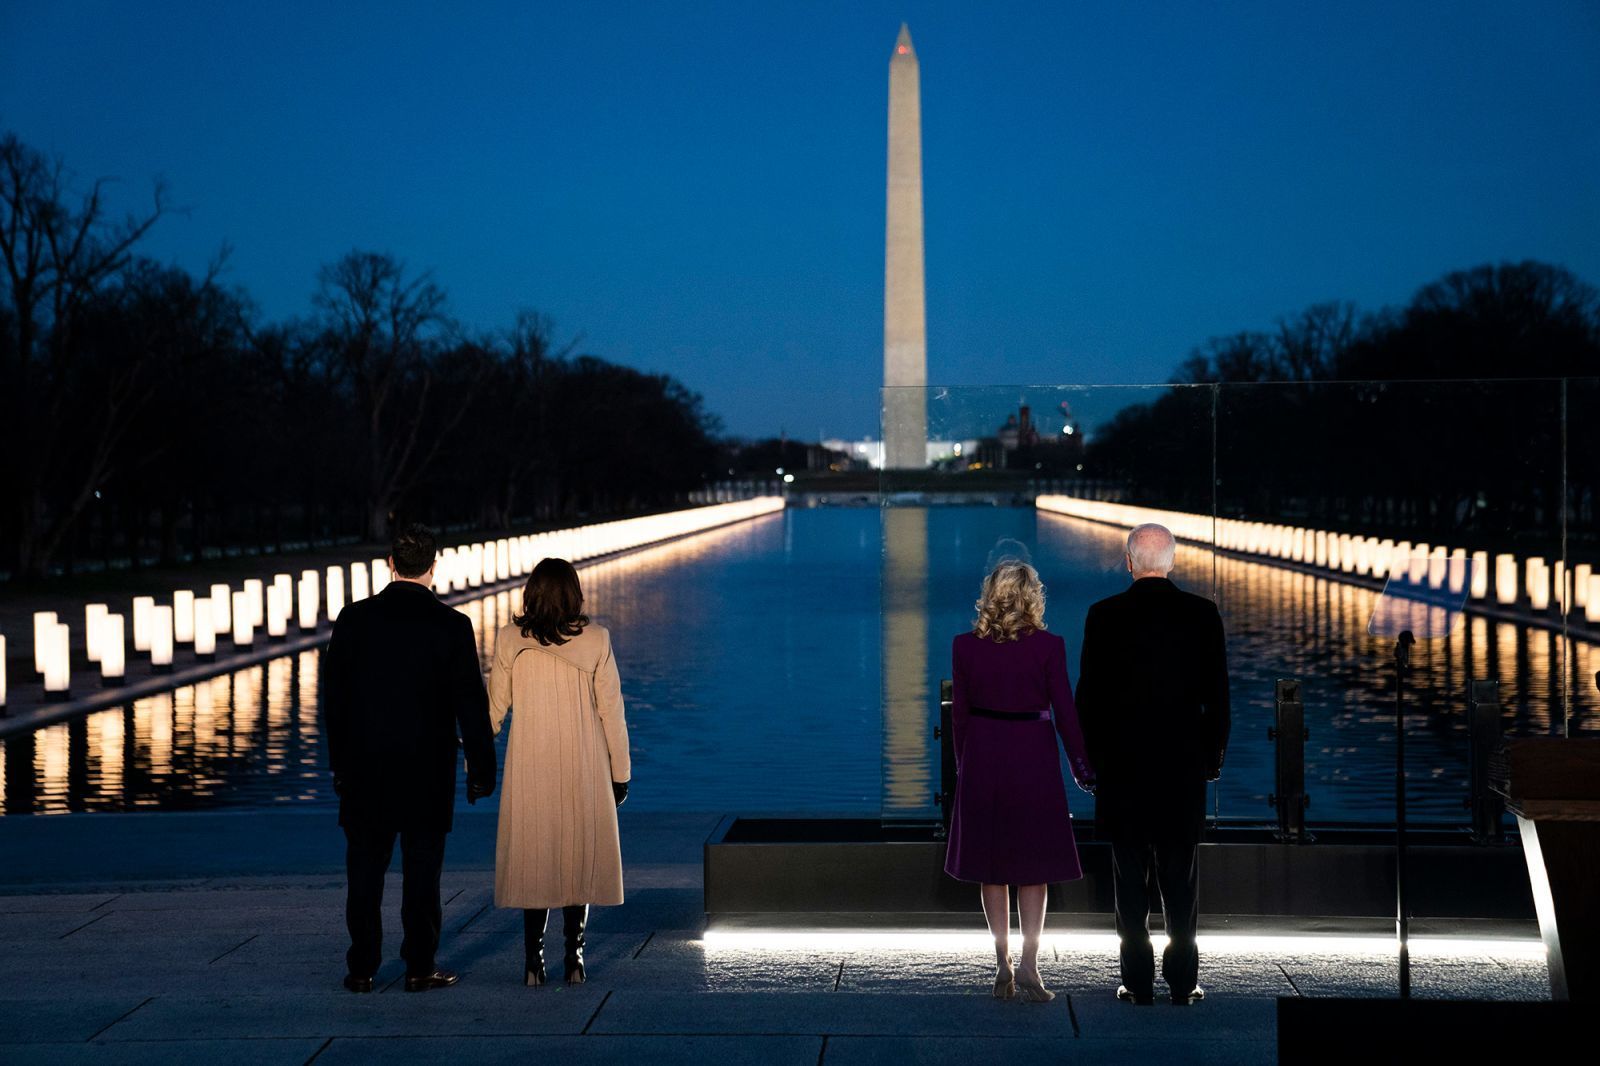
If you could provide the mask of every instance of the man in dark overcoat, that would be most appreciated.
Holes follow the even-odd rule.
[[[494,792],[497,760],[472,621],[437,598],[431,586],[437,551],[436,537],[423,525],[408,525],[393,540],[388,561],[393,579],[378,595],[346,606],[338,617],[323,661],[322,706],[341,825],[345,833],[348,886],[346,917],[350,938],[345,987],[354,992],[370,992],[382,958],[381,904],[385,878],[397,837],[402,851],[402,945],[407,991],[424,991],[456,984],[458,975],[435,966],[442,919],[440,884],[446,836],[452,828],[459,749],[465,749],[469,801]]]
[[[1148,924],[1153,892],[1159,892],[1168,938],[1161,971],[1173,1003],[1186,1005],[1201,998],[1196,941],[1198,906],[1196,852],[1204,823],[1206,786],[1220,775],[1230,727],[1229,686],[1224,631],[1216,603],[1180,589],[1169,577],[1174,565],[1175,541],[1166,527],[1150,524],[1134,528],[1127,540],[1126,563],[1134,582],[1126,591],[1093,604],[1086,619],[1076,700],[1089,757],[1097,772],[1095,835],[1111,841],[1122,981],[1117,997],[1140,1005],[1154,1002],[1154,959]]]

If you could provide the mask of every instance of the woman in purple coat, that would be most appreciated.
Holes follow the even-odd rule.
[[[997,966],[994,996],[1009,999],[1019,987],[1027,1000],[1044,1003],[1054,997],[1039,977],[1037,954],[1045,916],[1047,884],[1081,878],[1055,738],[1064,742],[1074,779],[1086,792],[1094,788],[1094,772],[1088,761],[1067,674],[1065,640],[1044,630],[1044,587],[1032,565],[1009,558],[999,563],[984,581],[973,630],[955,637],[953,648],[953,739],[959,771],[945,869],[955,879],[979,883],[987,923],[994,938]],[[1009,950],[1009,886],[1016,884],[1023,943],[1021,963],[1014,967]]]

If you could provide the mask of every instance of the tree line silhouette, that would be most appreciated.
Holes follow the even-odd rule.
[[[160,183],[143,211],[116,218],[107,202],[104,180],[82,188],[63,165],[7,133],[0,143],[0,431],[0,570],[28,580],[108,559],[177,561],[230,547],[382,540],[396,520],[417,519],[446,527],[508,528],[515,523],[641,511],[680,503],[723,465],[717,424],[697,395],[672,378],[619,366],[555,341],[549,320],[527,311],[501,332],[473,333],[452,320],[444,288],[388,252],[355,250],[320,269],[309,314],[289,321],[264,321],[244,290],[223,283],[223,256],[202,276],[139,255],[140,241],[172,206]]]
[[[1090,437],[1083,476],[1114,481],[1127,501],[1271,522],[1284,522],[1474,548],[1532,548],[1559,555],[1563,526],[1576,551],[1600,551],[1597,499],[1600,491],[1600,301],[1595,290],[1562,267],[1527,260],[1454,272],[1422,287],[1404,307],[1363,315],[1350,303],[1321,303],[1280,321],[1275,329],[1213,338],[1176,369],[1176,385],[1153,402],[1126,407]]]

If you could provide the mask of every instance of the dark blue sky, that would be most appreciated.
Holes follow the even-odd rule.
[[[517,308],[539,309],[596,355],[679,376],[738,434],[875,434],[880,363],[887,59],[901,18],[909,20],[922,65],[930,383],[1159,382],[1195,343],[1333,298],[1394,305],[1444,271],[1502,259],[1541,258],[1600,282],[1600,9],[1594,2],[1227,4],[332,3],[0,2],[0,123],[88,176],[117,175],[130,202],[160,173],[188,211],[160,225],[147,251],[199,269],[224,239],[234,245],[231,274],[273,318],[307,312],[317,266],[353,247],[388,249],[442,281],[461,320],[483,329],[509,324]]]

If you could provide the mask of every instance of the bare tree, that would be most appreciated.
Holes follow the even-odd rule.
[[[434,388],[433,364],[443,348],[450,325],[445,315],[446,295],[427,273],[408,279],[404,264],[391,254],[356,250],[321,269],[314,303],[322,315],[326,355],[351,389],[359,415],[363,420],[366,534],[369,539],[385,539],[396,504],[437,455],[440,445],[468,411],[467,397],[458,397],[454,408],[436,412],[431,399]]]
[[[133,248],[169,208],[165,187],[157,181],[149,210],[113,220],[105,198],[110,179],[95,180],[86,192],[75,192],[73,177],[62,162],[47,157],[9,133],[0,138],[0,252],[10,309],[3,375],[3,422],[0,439],[19,469],[14,473],[17,573],[30,578],[44,576],[62,541],[108,473],[118,442],[126,431],[144,393],[138,359],[112,367],[97,393],[102,399],[98,410],[70,412],[76,351],[75,322],[87,304],[129,264]]]
[[[1352,303],[1335,301],[1314,305],[1295,315],[1280,320],[1276,337],[1277,356],[1280,376],[1285,380],[1300,382],[1337,378],[1341,361],[1359,336],[1359,324],[1355,307]]]

